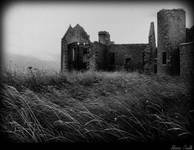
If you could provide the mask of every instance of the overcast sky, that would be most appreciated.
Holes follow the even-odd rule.
[[[109,32],[112,40],[116,43],[148,43],[148,37],[149,27],[151,21],[154,21],[155,27],[155,33],[157,30],[157,12],[162,9],[183,8],[186,12],[186,26],[191,27],[193,20],[191,11],[186,4],[178,2],[165,2],[156,3],[152,2],[146,3],[135,3],[130,2],[116,3],[112,2],[108,3],[90,3],[86,2],[78,3],[69,3],[71,2],[59,3],[14,3],[5,9],[3,20],[3,47],[5,52],[23,55],[28,55],[47,60],[53,60],[60,59],[61,47],[61,39],[65,33],[69,25],[75,26],[76,24],[80,24],[90,36],[90,40],[93,42],[98,40],[98,31],[103,31],[105,30]]]

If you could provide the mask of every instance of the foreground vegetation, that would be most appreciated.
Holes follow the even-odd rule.
[[[112,72],[114,73],[101,72],[69,73],[61,75],[61,74],[50,75],[42,72],[34,71],[30,68],[28,74],[6,72],[3,76],[3,87],[1,95],[3,106],[1,110],[1,117],[3,120],[2,128],[4,133],[8,136],[11,141],[18,142],[116,142],[184,142],[193,140],[193,120],[191,115],[194,111],[190,108],[191,104],[191,96],[187,85],[179,77],[157,76],[149,76],[137,73]]]

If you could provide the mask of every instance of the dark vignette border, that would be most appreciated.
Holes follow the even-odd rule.
[[[39,3],[44,4],[48,3],[52,4],[57,3],[63,3],[67,2],[76,3],[78,2],[83,3],[94,3],[113,3],[134,2],[138,3],[157,2],[181,2],[185,4],[189,7],[192,12],[194,18],[194,5],[191,0],[140,0],[2,0],[0,3],[0,98],[3,98],[1,97],[2,81],[2,68],[4,64],[4,60],[3,39],[3,18],[5,10],[11,5],[17,3]],[[171,149],[172,143],[122,143],[94,143],[92,144],[86,144],[91,148],[113,148],[109,146],[113,146],[114,148],[124,148],[123,145],[127,146],[127,148],[137,149],[138,148],[145,149],[149,148],[156,149]],[[16,142],[15,144],[14,142],[9,140],[6,135],[1,132],[1,126],[0,129],[0,145],[3,146],[3,145],[6,147],[15,146]],[[78,143],[74,144],[65,144],[69,148],[82,148],[80,147],[85,143]],[[191,83],[192,89],[191,87],[192,99],[194,99],[194,87],[193,83]],[[52,144],[48,144],[49,146],[52,145],[55,149],[55,144],[63,146],[64,144],[58,143],[53,143]],[[21,144],[28,146],[25,148],[29,148],[35,144]],[[40,146],[46,146],[43,144],[38,144],[38,148],[43,148]],[[0,100],[0,109],[2,105],[1,101]],[[2,119],[0,117],[0,123],[2,123]],[[191,106],[194,106],[193,102]],[[10,146],[9,142],[10,143],[12,144]],[[194,21],[192,24],[194,25]],[[194,78],[193,76],[193,80],[194,82]],[[176,143],[174,144],[178,144],[180,143]],[[1,113],[0,116],[2,116]],[[122,147],[120,145],[122,144]],[[66,148],[68,148],[67,147],[63,147]]]

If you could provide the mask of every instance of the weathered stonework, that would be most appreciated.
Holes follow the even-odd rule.
[[[156,45],[155,38],[154,23],[152,22],[151,21],[149,34],[148,38],[148,42],[149,42],[145,50],[144,51],[144,72],[147,74],[156,73],[156,69],[155,68],[157,64],[156,59],[157,58]]]
[[[190,27],[192,28],[186,28],[186,42],[194,42],[194,26]]]
[[[89,36],[81,26],[77,24],[73,29],[70,25],[67,31],[61,41],[61,72],[64,72],[70,70],[69,66],[70,60],[68,50],[68,45],[72,44],[73,43],[77,43],[79,46],[79,43],[83,45],[83,44],[85,45],[89,45],[90,43],[90,41]],[[88,67],[89,65],[89,61],[88,63],[86,62],[88,66],[86,66],[86,68],[90,68]],[[79,54],[81,52],[80,50]],[[82,55],[81,57],[83,57]],[[82,53],[83,55],[83,52]]]
[[[89,57],[89,63],[88,70],[92,71],[96,71],[97,70],[97,66],[96,59],[97,61],[96,55],[96,51],[92,50],[94,49],[93,46],[92,46],[90,50]]]
[[[90,42],[89,36],[81,26],[77,25],[73,28],[70,26],[61,41],[61,70],[62,72],[74,70],[82,71],[85,70],[90,70],[94,71],[98,70],[107,71],[116,71],[120,70],[133,71],[143,72],[147,74],[157,73],[159,74],[180,75],[184,78],[190,79],[193,75],[193,56],[194,38],[193,34],[194,30],[194,27],[187,29],[185,27],[185,11],[181,9],[177,9],[167,10],[163,9],[157,13],[158,33],[158,47],[156,47],[154,24],[155,23],[151,22],[150,27],[148,39],[148,43],[140,44],[115,44],[111,41],[109,32],[104,31],[100,31],[98,34],[99,42]]]
[[[90,43],[89,35],[87,34],[83,28],[84,27],[82,27],[78,24],[73,28],[70,26],[63,38],[64,39],[67,41],[67,45],[68,44],[76,42],[85,43],[83,42],[87,43]]]
[[[125,64],[127,59],[130,59],[131,61],[129,65],[130,65],[130,68],[128,68],[132,71],[138,71],[142,72],[143,70],[143,54],[145,49],[148,44],[113,44],[108,47],[108,52],[110,53],[114,53],[115,57],[115,70],[124,70]],[[108,56],[107,59],[108,60],[109,60]]]
[[[158,56],[157,67],[157,73],[162,74],[179,75],[179,67],[180,69],[179,62],[179,44],[185,42],[186,35],[185,22],[185,11],[181,9],[177,9],[167,10],[163,9],[157,13],[158,25],[158,51],[157,58]]]
[[[106,31],[99,31],[98,33],[99,43],[106,45],[110,44],[110,34]]]
[[[180,76],[187,80],[189,80],[193,79],[194,75],[194,42],[190,42],[188,43],[184,43],[180,44]]]
[[[152,70],[152,64],[153,66],[152,61],[152,59],[151,46],[148,44],[145,49],[143,55],[143,62],[144,60],[143,65],[144,73],[147,74],[151,74]]]
[[[92,45],[92,49],[93,53],[95,56],[95,61],[96,67],[95,65],[96,70],[105,70],[105,64],[106,66],[105,61],[106,61],[105,59],[106,45],[102,44],[98,42],[94,42]]]
[[[71,71],[72,69],[79,70],[84,65],[79,64],[83,62],[82,61],[80,62],[84,57],[83,51],[86,47],[88,52],[87,56],[87,60],[84,61],[87,63],[86,69],[89,70],[101,70],[110,71],[119,70],[138,71],[142,72],[143,70],[144,61],[143,57],[144,51],[148,44],[115,44],[110,40],[110,36],[108,32],[104,31],[100,31],[99,34],[99,42],[95,42],[91,43],[89,39],[89,36],[85,31],[80,25],[77,25],[73,28],[70,26],[65,35],[62,39],[61,56],[61,70],[62,72],[67,71]],[[84,44],[89,45],[88,47],[84,46]],[[75,59],[74,57],[75,54]]]

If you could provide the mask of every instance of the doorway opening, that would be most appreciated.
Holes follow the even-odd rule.
[[[109,65],[108,70],[110,71],[114,71],[115,69],[115,53],[114,52],[110,52],[109,55],[109,63],[108,67]]]
[[[124,66],[125,70],[131,72],[129,71],[133,71],[133,66],[132,59],[130,57],[125,59],[125,63]]]

